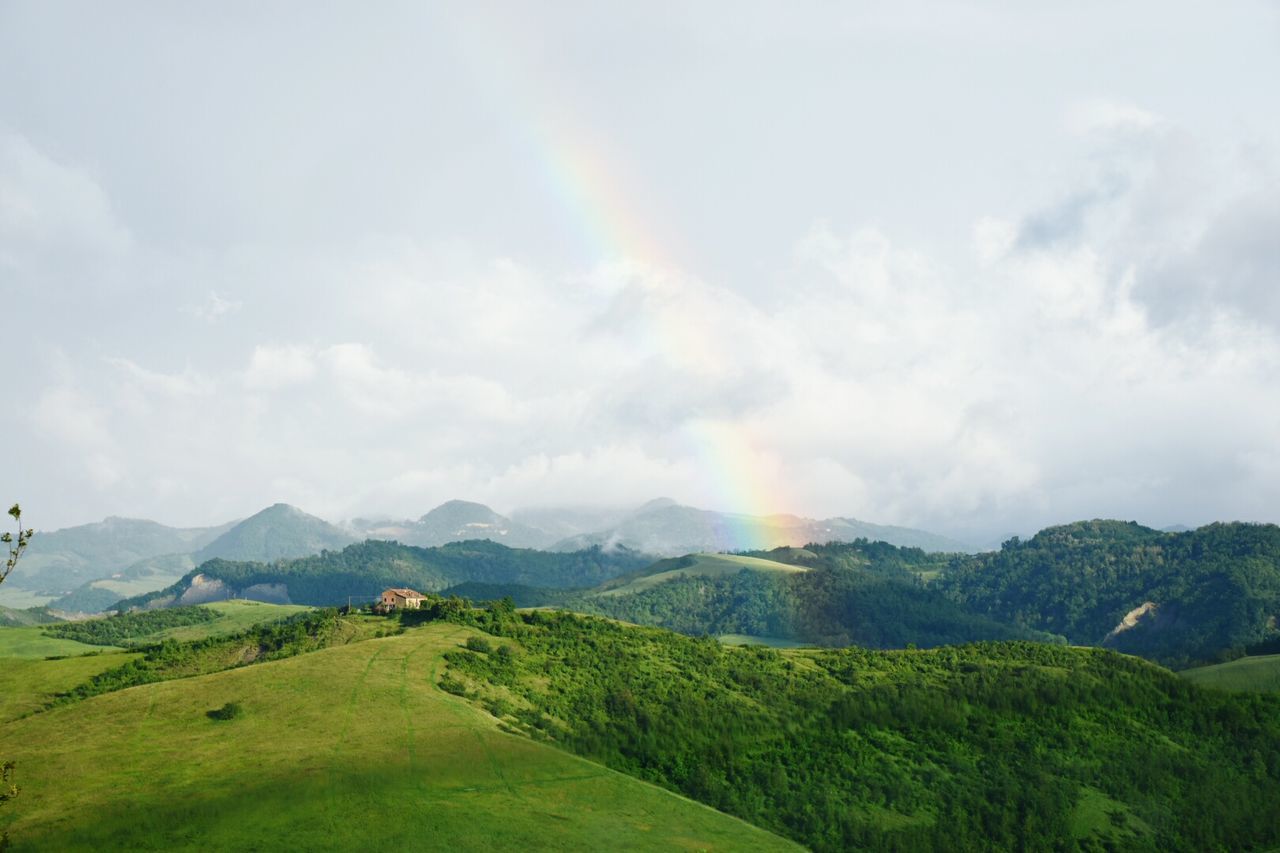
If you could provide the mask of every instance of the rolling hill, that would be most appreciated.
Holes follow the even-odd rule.
[[[440,623],[390,638],[357,642],[283,660],[110,693],[5,723],[6,752],[18,761],[22,794],[0,809],[0,824],[9,832],[15,851],[121,849],[206,850],[495,849],[798,850],[792,843],[693,801],[544,744],[504,732],[493,717],[435,686],[444,653],[457,647],[474,629]],[[20,675],[28,690],[67,683],[66,661],[38,661]],[[232,702],[241,710],[233,719],[212,719],[208,713]]]

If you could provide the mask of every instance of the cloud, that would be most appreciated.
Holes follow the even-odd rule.
[[[300,345],[287,345],[281,346],[259,345],[254,348],[249,365],[244,374],[243,381],[246,388],[252,391],[272,391],[311,380],[317,373],[314,352],[308,347]]]
[[[1066,110],[1064,124],[1069,131],[1078,134],[1149,131],[1163,126],[1168,122],[1161,116],[1131,103],[1105,98],[1095,98],[1076,102]]]
[[[214,323],[221,319],[225,316],[240,310],[243,306],[242,302],[225,298],[215,291],[210,290],[204,302],[196,305],[184,306],[181,310],[208,323]]]
[[[0,265],[32,273],[51,263],[58,263],[58,256],[89,257],[119,255],[129,250],[133,243],[131,233],[117,218],[107,195],[89,173],[50,158],[22,135],[0,132]]]

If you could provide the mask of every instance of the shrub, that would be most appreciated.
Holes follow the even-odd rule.
[[[207,716],[211,719],[223,721],[237,718],[243,715],[243,708],[239,703],[233,702],[228,702],[220,708],[208,711]]]
[[[491,645],[487,639],[479,636],[472,636],[467,639],[465,646],[472,651],[487,653],[491,651]]]

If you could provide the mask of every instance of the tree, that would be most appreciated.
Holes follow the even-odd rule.
[[[4,543],[8,548],[8,555],[3,571],[0,575],[0,584],[6,579],[15,567],[34,534],[34,529],[22,529],[20,506],[15,503],[7,513],[13,518],[18,527],[16,539],[13,534],[7,531],[0,535],[0,543]],[[17,796],[19,789],[14,780],[16,766],[14,761],[0,761],[0,803]],[[0,834],[0,850],[6,849],[9,845],[8,833]]]
[[[14,504],[7,513],[13,518],[18,527],[16,539],[13,534],[7,531],[0,535],[0,542],[8,546],[8,555],[3,572],[0,575],[0,584],[6,579],[12,571],[34,535],[34,529],[23,529],[21,525],[21,510],[19,504]]]

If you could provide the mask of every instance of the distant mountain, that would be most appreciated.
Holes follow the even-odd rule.
[[[554,507],[527,507],[514,510],[510,515],[511,520],[545,532],[556,542],[574,536],[612,528],[637,511],[633,508],[605,507]]]
[[[142,560],[166,554],[189,553],[204,547],[232,527],[234,522],[215,527],[199,528],[173,528],[148,520],[108,517],[105,521],[52,531],[38,531],[22,560],[20,570],[13,573],[5,585],[53,595],[64,594],[87,582],[108,577]]]
[[[415,520],[396,521],[387,519],[354,519],[346,525],[361,538],[383,539],[423,547],[432,547],[460,541],[487,540],[500,543],[513,548],[545,548],[561,537],[535,526],[515,521],[500,514],[483,504],[460,500],[449,500]]]
[[[235,525],[195,553],[192,560],[198,565],[212,559],[244,561],[270,561],[285,558],[295,558],[318,553],[323,550],[339,550],[353,542],[354,538],[336,526],[287,504],[278,503]]]
[[[975,550],[964,543],[924,531],[900,527],[877,525],[848,518],[816,520],[790,515],[753,516],[698,509],[663,499],[645,505],[621,519],[610,528],[564,538],[553,545],[552,550],[574,550],[595,545],[606,547],[624,546],[634,550],[665,556],[676,556],[687,553],[748,550],[852,540],[861,538],[934,552],[960,553]]]

